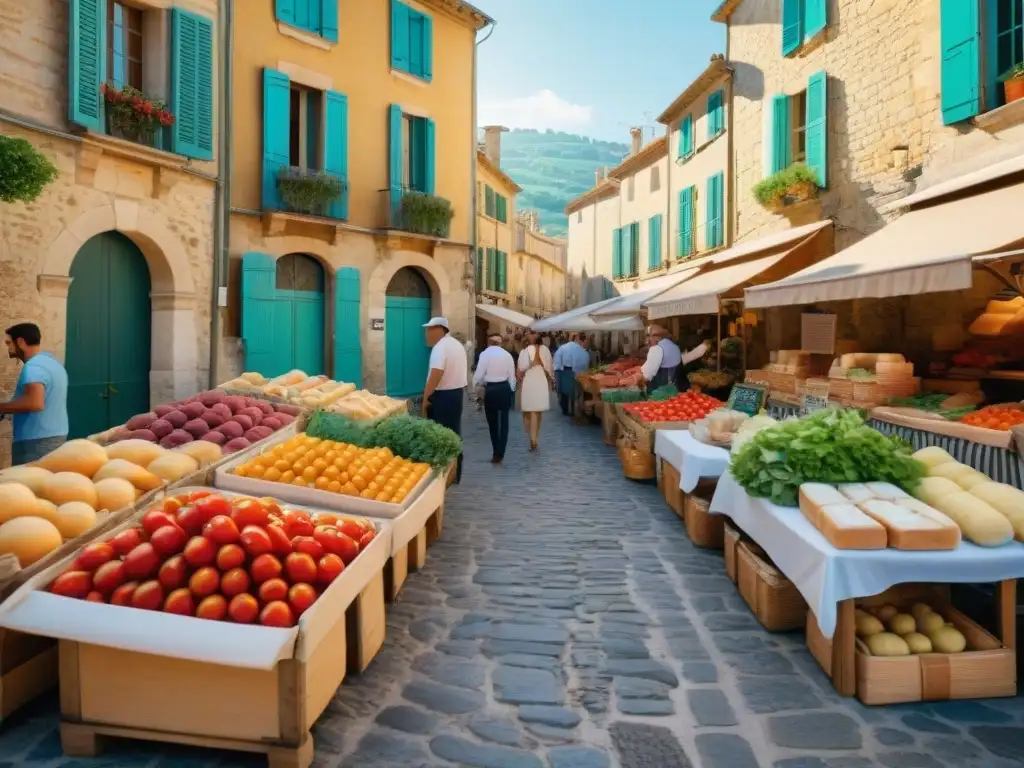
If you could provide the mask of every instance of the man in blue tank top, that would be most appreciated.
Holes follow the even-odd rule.
[[[641,369],[641,375],[649,390],[675,383],[679,366],[700,358],[707,352],[707,346],[703,343],[694,349],[684,354],[671,338],[667,330],[659,325],[652,325],[648,328],[649,348],[646,360]]]
[[[21,323],[7,329],[5,342],[11,359],[21,360],[24,364],[12,399],[6,403],[0,403],[0,414],[13,416],[12,464],[19,465],[36,461],[65,442],[68,434],[68,417],[66,404],[68,381],[65,369],[51,354],[40,350],[41,333],[37,324]]]

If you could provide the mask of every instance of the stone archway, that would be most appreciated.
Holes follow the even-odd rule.
[[[84,244],[97,235],[113,231],[123,234],[135,244],[144,256],[150,273],[152,318],[150,381],[151,403],[165,402],[193,394],[199,384],[199,336],[210,332],[196,325],[196,286],[192,270],[179,237],[172,233],[160,216],[134,201],[118,200],[83,213],[61,230],[50,244],[38,269],[37,286],[43,301],[45,326],[52,331],[54,352],[62,360],[66,347],[67,304],[71,265]]]

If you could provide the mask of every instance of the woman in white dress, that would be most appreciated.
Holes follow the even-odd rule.
[[[524,425],[529,436],[531,452],[537,452],[542,413],[550,409],[550,393],[553,387],[553,374],[552,357],[549,348],[538,342],[538,333],[530,332],[528,345],[523,348],[519,355],[517,369],[521,395],[520,406],[523,413]]]

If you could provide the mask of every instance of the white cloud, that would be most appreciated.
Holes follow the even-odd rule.
[[[592,107],[574,104],[565,100],[552,91],[545,89],[529,96],[506,99],[482,99],[479,108],[479,125],[497,124],[512,128],[571,130],[583,128],[591,123],[593,112]]]

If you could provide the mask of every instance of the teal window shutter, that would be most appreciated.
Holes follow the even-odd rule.
[[[683,119],[680,124],[680,133],[679,158],[684,159],[693,154],[694,149],[693,124],[692,115],[688,114]]]
[[[940,38],[941,42],[941,108],[944,125],[948,125],[968,119],[980,113],[981,106],[980,19],[979,0],[941,0]]]
[[[694,209],[695,187],[691,186],[680,191],[679,198],[679,219],[680,223],[679,236],[679,258],[686,258],[694,253],[694,219],[693,215]]]
[[[407,72],[410,68],[410,8],[397,0],[391,0],[391,68]]]
[[[705,229],[706,248],[710,249],[720,247],[723,243],[723,219],[724,175],[720,173],[707,178],[706,220]]]
[[[481,292],[483,288],[484,266],[484,261],[483,248],[479,246],[476,250],[475,287],[477,292]]]
[[[486,275],[486,287],[489,291],[495,289],[495,275],[494,252],[493,248],[486,248],[486,260],[487,264]]]
[[[804,38],[808,39],[812,38],[824,30],[827,25],[827,0],[803,0],[803,14]]]
[[[338,270],[335,281],[335,337],[334,360],[334,378],[338,381],[353,383],[358,387],[362,387],[361,311],[360,271],[353,267],[343,267]]]
[[[782,55],[786,56],[800,48],[803,41],[803,0],[782,0],[781,16],[782,36]]]
[[[171,110],[175,117],[172,129],[172,151],[193,158],[208,160],[213,159],[213,22],[209,19],[174,7],[172,11]]]
[[[422,37],[422,68],[419,74],[426,82],[432,82],[432,64],[433,38],[432,17],[423,14],[421,31]]]
[[[714,138],[724,129],[723,100],[723,90],[718,90],[709,95],[707,104],[708,120],[708,139]]]
[[[661,214],[657,214],[649,219],[648,230],[648,269],[653,270],[658,269],[661,265],[662,260],[661,253],[661,228],[662,218]]]
[[[777,94],[772,97],[771,148],[771,174],[785,169],[790,166],[791,150],[790,104],[788,95],[783,94]]]
[[[436,156],[436,151],[435,122],[430,119],[424,119],[424,187],[422,191],[432,195],[435,194]]]
[[[348,219],[347,149],[348,145],[348,108],[346,94],[328,90],[325,94],[324,162],[324,171],[341,179],[343,183],[342,193],[337,200],[331,203],[328,215],[335,219]]]
[[[490,187],[486,185],[485,192],[485,215],[492,217],[496,217],[496,208],[495,191]]]
[[[508,254],[505,252],[499,252],[499,291],[503,293],[507,293],[507,258]]]
[[[281,210],[283,206],[278,190],[278,174],[281,169],[289,167],[290,161],[290,80],[285,74],[271,69],[264,69],[263,130],[263,184],[262,201],[264,209]]]
[[[619,279],[622,275],[622,233],[620,228],[615,228],[612,234],[612,269],[613,279]]]
[[[279,344],[276,308],[279,302],[276,291],[276,264],[273,257],[265,253],[249,252],[242,256],[241,303],[241,333],[244,355],[244,369],[255,371],[286,371],[292,367],[288,345]]]
[[[107,7],[106,0],[69,0],[69,121],[93,131],[104,132],[103,105],[100,88],[107,78],[106,67],[107,57],[106,53]]]
[[[811,75],[805,95],[806,113],[806,129],[805,136],[806,160],[808,167],[817,174],[819,187],[827,187],[827,147],[827,77],[824,71]]]
[[[620,255],[620,276],[625,277],[632,273],[632,236],[633,232],[632,225],[628,225],[621,228],[621,235],[622,241]]]
[[[401,107],[397,105],[390,105],[389,110],[389,187],[390,223],[393,227],[397,221],[403,193],[403,168],[402,119]]]
[[[321,4],[321,14],[320,33],[323,38],[331,42],[337,43],[339,26],[338,23],[338,4],[340,0],[320,0]]]
[[[275,14],[278,21],[297,27],[296,2],[304,2],[307,0],[275,0]]]
[[[640,225],[638,221],[631,224],[630,276],[639,275],[639,267]]]

